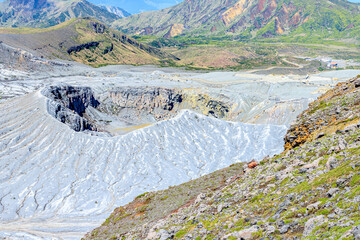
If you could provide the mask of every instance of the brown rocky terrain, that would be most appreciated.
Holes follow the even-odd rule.
[[[322,115],[325,121],[314,126],[312,132],[316,130],[322,133],[315,138],[307,137],[302,142],[297,141],[293,148],[273,157],[267,157],[258,164],[253,162],[235,164],[230,167],[184,184],[161,191],[141,194],[130,204],[116,209],[110,217],[98,228],[87,234],[83,239],[285,239],[360,239],[360,173],[360,116],[358,102],[360,89],[359,76],[327,92],[316,101],[298,118],[297,122],[301,124],[305,115],[308,120],[313,118],[316,124]],[[286,138],[286,148],[289,144],[289,135],[293,134],[296,125],[292,125]],[[334,117],[337,121],[329,121]]]

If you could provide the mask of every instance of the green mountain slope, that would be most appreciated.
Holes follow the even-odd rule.
[[[104,8],[97,6],[85,0],[7,0],[0,3],[0,26],[5,27],[32,27],[43,28],[56,25],[72,18],[85,17],[91,17],[107,24],[111,23],[120,17]]]
[[[358,37],[360,26],[359,6],[344,0],[298,0],[294,1],[284,0],[187,0],[173,7],[157,11],[137,14],[114,22],[113,27],[117,28],[129,34],[150,35],[154,35],[162,37],[172,37],[183,34],[188,35],[230,35],[237,36],[241,38],[266,38],[281,35],[318,34],[322,36],[335,37]]]
[[[83,19],[73,19],[59,25],[44,29],[24,28],[0,28],[0,40],[10,46],[26,50],[40,56],[48,58],[60,58],[79,62],[95,66],[107,64],[158,64],[160,60],[168,59],[177,60],[173,55],[165,53],[158,49],[137,42],[118,31],[113,30],[96,20],[87,18]]]
[[[83,239],[252,239],[360,239],[360,88],[360,76],[349,81],[339,84],[310,105],[309,109],[299,116],[296,124],[291,127],[286,138],[286,147],[303,134],[307,139],[299,143],[294,148],[272,158],[268,157],[259,163],[240,163],[190,182],[161,191],[142,194],[128,205],[115,209],[111,216],[98,228],[87,234]],[[316,130],[319,134],[312,138],[300,129],[305,123],[309,129]],[[329,115],[338,120],[318,122],[322,115],[327,120]],[[301,132],[294,135],[294,131]]]

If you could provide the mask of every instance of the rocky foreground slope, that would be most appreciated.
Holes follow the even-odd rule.
[[[162,191],[147,193],[139,196],[128,205],[117,208],[101,226],[86,235],[84,239],[289,239],[360,239],[360,113],[359,109],[360,89],[358,77],[345,83],[339,84],[332,90],[323,95],[298,117],[297,124],[292,126],[286,137],[286,146],[291,149],[271,158],[267,157],[260,162],[240,163],[190,182]],[[310,137],[310,133],[320,132],[314,137]],[[306,126],[306,131],[300,126]]]

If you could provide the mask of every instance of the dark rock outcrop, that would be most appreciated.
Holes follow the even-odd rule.
[[[153,47],[149,46],[145,44],[140,43],[133,39],[128,37],[127,35],[121,34],[113,33],[113,38],[114,38],[124,43],[127,43],[140,49],[145,51],[153,56],[157,57],[161,59],[166,59],[166,58],[175,60],[177,61],[181,59],[171,54],[160,50],[160,49]]]
[[[90,130],[95,131],[96,127],[90,123],[88,119],[86,119],[84,115],[87,108],[91,106],[95,108],[99,106],[100,103],[95,99],[92,90],[88,87],[57,86],[51,86],[41,92],[43,95],[49,98],[47,107],[50,114],[60,121],[70,126],[73,130],[78,131]]]
[[[105,25],[98,22],[92,21],[88,23],[88,26],[96,33],[101,33],[101,34],[105,32],[106,28],[106,26]]]
[[[68,49],[67,52],[69,54],[71,54],[73,52],[79,52],[84,49],[90,49],[92,47],[98,47],[100,43],[101,42],[91,42],[83,44],[77,46],[73,46]]]

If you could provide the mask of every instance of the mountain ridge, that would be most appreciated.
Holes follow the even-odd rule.
[[[115,14],[122,18],[130,16],[131,14],[125,10],[119,7],[106,5],[99,5],[100,7],[105,9],[111,13]]]
[[[137,14],[114,22],[112,26],[128,34],[147,35],[154,35],[160,37],[172,37],[183,34],[188,35],[238,35],[244,38],[251,38],[258,37],[267,38],[279,35],[286,35],[292,33],[296,34],[326,31],[328,34],[340,32],[353,28],[359,29],[360,25],[360,19],[357,15],[360,11],[358,5],[344,0],[322,0],[317,2],[312,0],[300,1],[276,0],[214,0],[210,1],[198,0],[187,0],[173,7],[156,11]],[[173,35],[166,35],[176,23],[184,26],[184,29]]]
[[[105,8],[105,9],[99,6],[94,5],[86,0],[75,0],[71,1],[67,0],[8,0],[0,3],[0,26],[5,27],[30,27],[43,28],[50,27],[74,18],[81,17],[91,17],[107,24],[111,23],[121,17],[114,13],[110,12]]]

